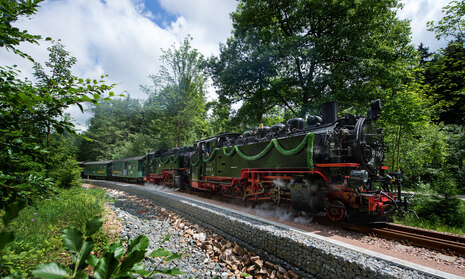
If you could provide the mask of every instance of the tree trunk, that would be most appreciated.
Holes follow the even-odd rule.
[[[400,149],[401,133],[401,126],[400,124],[398,128],[397,139],[397,144],[396,142],[397,148],[396,146],[397,152],[397,160],[396,158],[397,171],[401,170],[400,169],[400,165],[399,167],[400,161]]]

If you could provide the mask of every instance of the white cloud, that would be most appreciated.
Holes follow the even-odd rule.
[[[229,14],[235,10],[238,2],[234,0],[198,0],[194,1],[178,0],[160,0],[161,6],[170,13],[182,15],[183,21],[175,24],[171,26],[171,30],[182,38],[189,34],[194,38],[193,46],[203,51],[204,55],[214,55],[218,54],[218,46],[219,42],[225,42],[230,35],[232,28],[232,23]]]
[[[434,51],[445,46],[446,42],[444,40],[438,41],[435,37],[434,33],[427,30],[427,22],[433,20],[437,23],[444,15],[442,12],[442,7],[446,6],[449,2],[449,0],[403,0],[405,7],[399,12],[399,17],[403,19],[409,19],[410,21],[412,33],[412,41],[417,46],[421,43],[430,48],[430,51]]]

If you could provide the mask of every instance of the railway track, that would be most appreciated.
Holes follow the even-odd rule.
[[[406,245],[411,245],[440,251],[446,254],[461,256],[465,256],[465,237],[453,235],[409,227],[402,226],[390,223],[383,225],[385,226],[379,227],[362,226],[346,223],[341,223],[342,228],[349,230],[368,234],[375,237],[379,237],[398,241]]]
[[[346,230],[363,233],[371,236],[398,241],[405,245],[427,248],[441,252],[445,254],[465,257],[465,237],[411,227],[399,225],[392,223],[388,223],[375,226],[365,226],[342,222],[338,223],[333,222],[324,217],[315,217],[314,222],[326,225],[338,227]],[[184,191],[182,192],[204,197],[209,195],[203,195],[203,192]],[[223,197],[225,200],[230,202],[231,200]]]
[[[439,251],[446,254],[465,257],[465,237],[432,231],[412,227],[408,227],[391,223],[382,224],[377,226],[369,226],[357,225],[343,222],[339,223],[335,223],[328,220],[327,218],[315,217],[313,221],[318,223],[331,226],[335,226],[343,229],[363,233],[375,237],[394,240],[398,241],[405,245],[421,247]],[[202,192],[188,192],[191,194],[202,196]]]

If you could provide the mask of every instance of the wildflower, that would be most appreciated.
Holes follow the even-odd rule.
[[[33,213],[34,216],[38,214],[37,213]]]
[[[36,221],[34,220],[36,219],[32,219],[32,222]]]

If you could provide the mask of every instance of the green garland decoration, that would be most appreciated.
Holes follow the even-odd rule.
[[[198,160],[194,162],[192,156],[190,160],[190,164],[192,167],[196,167],[200,162],[200,158],[196,159]]]
[[[218,148],[215,148],[208,158],[204,159],[204,161],[205,163],[210,161],[213,160],[214,156],[215,158],[216,153],[218,150]]]
[[[287,156],[291,156],[301,152],[303,148],[307,147],[307,163],[309,168],[313,169],[314,166],[313,161],[313,156],[314,134],[312,133],[307,133],[304,138],[300,144],[294,148],[289,150],[284,149],[279,143],[277,139],[272,139],[266,147],[259,153],[255,155],[250,156],[241,151],[237,145],[233,147],[231,151],[228,151],[226,146],[222,148],[223,152],[226,157],[230,157],[237,153],[242,159],[250,161],[261,159],[264,156],[274,147],[282,154]],[[211,155],[207,158],[202,161],[207,162],[212,160],[216,154],[218,148],[215,148]],[[198,160],[194,165],[191,159],[191,163],[194,167],[198,164]]]
[[[161,164],[167,164],[171,162],[171,163],[175,163],[178,159],[178,156],[171,156],[169,157],[164,161],[161,157],[157,158],[157,161]]]

